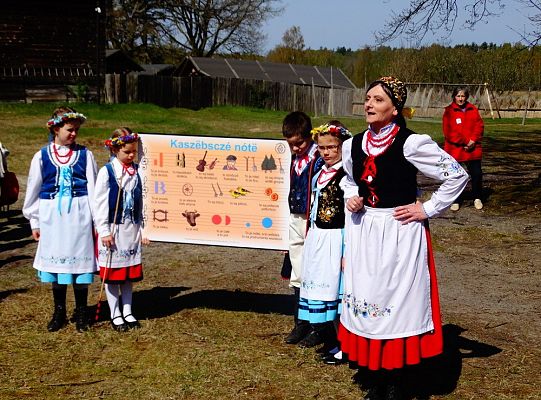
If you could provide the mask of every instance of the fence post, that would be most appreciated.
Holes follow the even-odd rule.
[[[531,89],[529,86],[528,93],[527,101],[526,103],[523,116],[521,125],[525,125],[525,121],[529,105],[530,96],[531,90]]]
[[[488,89],[488,83],[485,82],[484,87],[485,85],[485,90],[487,97],[488,102],[490,110],[490,113],[493,120],[495,119],[494,116],[494,114],[490,98],[490,95]]]

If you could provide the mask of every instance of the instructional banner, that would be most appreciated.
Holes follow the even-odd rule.
[[[199,244],[284,250],[288,249],[288,207],[290,150],[285,140],[231,138],[196,136],[177,136],[161,134],[141,133],[142,148],[140,171],[143,181],[145,233],[150,240]]]

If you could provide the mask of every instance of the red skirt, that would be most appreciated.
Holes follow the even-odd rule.
[[[108,268],[101,266],[99,272],[102,281],[105,280],[105,283],[118,284],[124,283],[128,281],[135,282],[143,280],[143,269],[141,264],[137,265],[119,268]]]
[[[342,351],[347,354],[348,360],[356,363],[360,366],[373,370],[402,368],[406,365],[420,364],[421,359],[435,356],[443,353],[443,337],[437,281],[433,252],[428,224],[426,224],[426,233],[428,256],[428,265],[430,277],[431,303],[434,330],[423,334],[409,337],[392,339],[370,339],[359,336],[349,331],[340,323],[339,327],[338,338],[340,342]]]

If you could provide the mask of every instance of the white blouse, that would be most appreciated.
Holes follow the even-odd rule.
[[[443,150],[427,134],[412,134],[406,139],[403,149],[404,157],[424,175],[428,177],[442,182],[438,189],[433,193],[430,199],[423,203],[424,210],[428,217],[432,217],[438,215],[448,208],[464,189],[469,179],[468,174],[456,160]],[[346,200],[358,194],[358,187],[353,178],[351,150],[352,139],[348,139],[342,146],[342,157],[344,169],[346,173],[340,184]],[[362,148],[365,149],[367,137],[364,135]]]
[[[39,229],[39,204],[40,200],[39,196],[42,184],[42,167],[41,150],[34,154],[32,159],[28,176],[25,198],[22,211],[24,216],[30,221],[31,229]],[[95,215],[93,208],[94,190],[97,172],[97,165],[92,152],[87,148],[87,157],[86,172],[88,199],[92,215]],[[51,142],[50,146],[55,146],[57,150],[60,154],[67,154],[68,147],[57,145]],[[77,158],[73,155],[67,165],[71,165],[73,160]],[[54,160],[51,161],[56,165]]]

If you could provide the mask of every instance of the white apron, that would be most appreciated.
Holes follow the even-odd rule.
[[[356,335],[372,339],[390,339],[407,337],[421,334],[433,330],[432,314],[430,298],[430,278],[427,261],[427,252],[426,233],[423,223],[417,222],[403,225],[392,217],[393,209],[381,209],[366,207],[366,212],[358,213],[346,213],[346,239],[343,308],[341,322],[348,330]],[[362,242],[360,238],[370,238]]]

